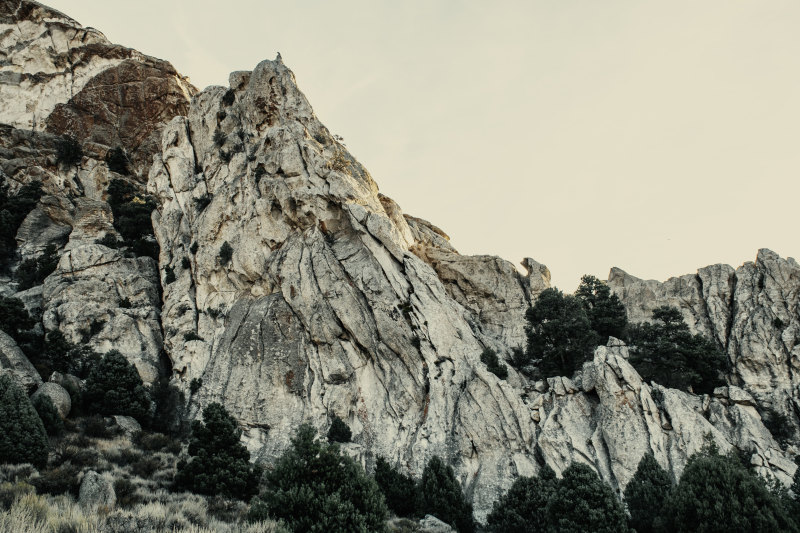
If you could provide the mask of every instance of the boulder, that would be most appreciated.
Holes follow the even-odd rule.
[[[108,477],[91,470],[85,473],[79,489],[79,504],[86,509],[101,507],[112,508],[116,503],[116,495],[114,490],[113,481]]]
[[[30,392],[40,386],[42,382],[40,375],[21,350],[17,345],[14,339],[0,329],[0,373],[5,373],[9,374],[23,387]]]
[[[451,526],[432,515],[426,515],[419,523],[419,533],[455,533],[455,530]]]
[[[66,418],[69,414],[72,404],[70,395],[66,389],[57,383],[52,382],[48,382],[41,385],[31,397],[32,400],[42,395],[49,397],[62,419]]]

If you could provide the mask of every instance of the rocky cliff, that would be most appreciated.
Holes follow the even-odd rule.
[[[608,282],[624,301],[632,321],[644,320],[660,303],[678,304],[694,330],[717,340],[732,362],[728,385],[705,397],[645,383],[627,361],[628,347],[612,338],[574,375],[533,382],[510,367],[507,381],[497,378],[479,359],[487,346],[506,358],[525,342],[525,312],[551,281],[546,266],[525,258],[525,275],[500,257],[460,255],[437,226],[408,214],[380,192],[373,178],[317,118],[290,71],[281,61],[263,61],[252,72],[231,73],[229,87],[209,87],[198,94],[169,64],[107,42],[101,34],[33,1],[0,0],[0,94],[9,104],[0,110],[0,170],[13,190],[38,179],[46,193],[20,226],[12,269],[55,243],[61,260],[42,285],[20,292],[12,275],[0,280],[0,292],[20,297],[38,317],[41,330],[57,330],[100,351],[119,348],[149,383],[166,374],[186,393],[188,417],[196,417],[209,402],[220,401],[241,422],[245,442],[258,460],[270,462],[286,447],[295,427],[308,420],[324,433],[335,414],[347,421],[355,436],[346,449],[370,468],[379,454],[416,476],[434,453],[451,462],[480,519],[518,475],[535,475],[545,463],[560,473],[572,460],[588,463],[619,491],[628,483],[642,455],[650,451],[675,477],[710,435],[724,451],[735,447],[749,455],[756,470],[788,483],[794,471],[795,446],[782,449],[761,421],[767,405],[796,419],[797,397],[798,265],[766,251],[737,270],[720,265],[662,283],[640,280],[614,269]],[[119,238],[107,191],[114,179],[129,183],[141,204],[151,194],[157,206],[151,217],[160,252],[157,260],[96,242],[107,235]],[[10,337],[0,336],[0,364],[32,389],[41,383]],[[67,131],[76,135],[84,155],[76,165],[57,162],[58,145]],[[118,146],[128,154],[129,174],[110,169],[105,155]],[[202,378],[202,386],[192,395],[189,383]]]

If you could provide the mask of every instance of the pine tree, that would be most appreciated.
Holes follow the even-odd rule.
[[[24,390],[7,375],[0,375],[0,463],[30,463],[40,469],[46,465],[48,457],[48,442],[46,433],[42,422]]]
[[[266,491],[253,501],[249,520],[259,520],[269,517],[283,520],[293,532],[333,533],[362,532],[385,532],[386,508],[383,497],[374,479],[366,475],[361,466],[348,457],[341,454],[336,444],[325,444],[316,439],[316,432],[310,425],[305,424],[300,427],[289,448],[266,476]]]
[[[642,458],[632,479],[626,487],[624,492],[625,500],[630,516],[630,526],[640,533],[659,531],[661,527],[660,520],[661,508],[672,486],[672,482],[670,476],[659,464],[652,455],[648,453]]]
[[[150,409],[151,401],[136,368],[118,351],[112,350],[105,354],[101,360],[92,368],[88,376],[83,397],[87,408],[89,412],[107,415],[124,415],[131,416],[142,422],[146,419]]]
[[[212,403],[203,410],[203,422],[197,421],[192,422],[192,438],[188,449],[190,461],[179,461],[175,482],[176,487],[207,495],[220,495],[247,500],[256,494],[261,473],[260,467],[253,465],[249,462],[250,454],[240,441],[241,432],[236,421],[220,403]]]
[[[627,317],[625,308],[617,296],[611,293],[610,289],[606,283],[591,275],[584,275],[575,295],[580,301],[587,314],[592,328],[600,337],[600,342],[604,342],[611,336],[622,339],[625,335],[627,324]]]
[[[345,443],[350,442],[352,435],[350,428],[347,425],[338,415],[334,415],[332,422],[327,435],[329,442]]]
[[[410,476],[403,474],[393,467],[382,457],[378,457],[374,476],[379,488],[383,494],[388,508],[394,512],[397,516],[408,517],[414,516],[418,504],[419,494],[419,490],[416,481]]]
[[[423,472],[420,484],[421,514],[430,514],[455,527],[461,533],[472,533],[475,528],[471,505],[466,502],[453,470],[450,466],[445,464],[438,456],[433,456],[428,462]]]
[[[574,462],[565,471],[546,507],[546,516],[550,531],[569,532],[623,533],[628,531],[626,516],[621,504],[612,491],[589,466]]]
[[[598,341],[598,336],[591,328],[589,320],[579,300],[573,296],[565,295],[556,288],[543,290],[533,307],[527,311],[528,333],[527,360],[540,359],[539,368],[543,377],[570,376],[587,360],[591,358],[592,352]]]
[[[548,531],[548,525],[544,511],[550,498],[555,490],[557,482],[555,474],[551,468],[545,466],[537,477],[519,477],[512,485],[508,492],[496,501],[491,512],[487,518],[487,528],[490,533],[544,533]]]

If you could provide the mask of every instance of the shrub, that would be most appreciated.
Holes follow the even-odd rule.
[[[194,201],[195,205],[198,211],[203,211],[211,202],[213,198],[209,195],[206,195],[195,198]]]
[[[176,276],[172,267],[168,265],[164,268],[164,270],[165,274],[164,279],[166,285],[168,285],[176,281]]]
[[[130,247],[135,255],[152,257],[158,262],[158,246],[155,242],[151,219],[151,214],[156,206],[155,201],[149,196],[142,194],[131,184],[120,178],[116,178],[111,181],[108,190],[108,201],[114,217],[114,226],[123,239],[124,245]]]
[[[35,259],[30,259],[22,262],[16,273],[17,280],[19,285],[18,290],[24,290],[43,283],[46,277],[56,270],[60,258],[57,252],[57,248],[55,244],[48,244],[41,255]]]
[[[574,462],[564,472],[546,506],[545,513],[550,529],[556,531],[628,532],[626,516],[621,504],[609,486],[605,484],[589,466]]]
[[[44,357],[54,370],[64,373],[72,374],[80,378],[86,378],[93,367],[102,357],[86,345],[78,346],[70,342],[60,330],[54,330],[46,333],[43,353]],[[80,390],[69,390],[73,403],[73,407],[79,407]]]
[[[13,297],[7,297],[0,295],[0,329],[12,337],[18,342],[23,339],[22,332],[29,330],[35,326],[35,322],[30,316],[21,300]]]
[[[190,383],[190,393],[193,395],[198,392],[200,388],[201,388],[203,383],[202,378],[193,378]]]
[[[185,270],[190,269],[191,265],[189,258],[184,256],[181,261],[181,268]]]
[[[340,454],[338,446],[320,443],[315,437],[315,431],[310,425],[305,424],[300,427],[289,448],[266,475],[266,491],[254,501],[249,518],[253,520],[270,516],[284,520],[291,531],[319,532],[338,531],[385,531],[386,507],[381,493],[374,479],[366,475],[360,465],[348,457]]]
[[[199,248],[198,244],[195,240],[190,247],[190,250],[191,254],[195,255],[197,252]]]
[[[92,415],[84,418],[80,424],[81,429],[84,435],[95,438],[110,438],[112,434],[106,424],[104,417],[97,414]]]
[[[591,327],[599,336],[600,342],[606,342],[609,336],[623,339],[625,335],[627,324],[627,317],[625,308],[617,296],[611,293],[610,289],[606,283],[591,275],[584,275],[575,295],[581,303],[589,319]]]
[[[36,489],[31,485],[24,482],[17,482],[13,483],[9,482],[0,483],[0,510],[9,510],[15,501],[24,495],[33,493]]]
[[[110,233],[106,233],[101,239],[97,239],[94,243],[105,246],[109,248],[116,249],[121,245],[121,243],[114,234]]]
[[[347,424],[337,415],[334,415],[332,422],[327,435],[329,442],[334,442],[345,443],[350,442],[352,435],[351,431]]]
[[[178,488],[184,488],[197,493],[212,495],[216,494],[247,500],[256,493],[261,472],[260,468],[249,463],[250,454],[240,442],[241,432],[235,420],[220,403],[212,403],[203,410],[203,422],[197,421],[192,422],[192,437],[189,447],[190,461],[179,461],[175,483]]]
[[[17,245],[16,240],[16,234],[22,222],[35,207],[42,195],[41,183],[36,180],[25,185],[13,196],[8,194],[8,185],[4,179],[0,184],[0,268],[6,271],[15,255]]]
[[[32,400],[32,404],[36,410],[41,420],[48,435],[53,436],[57,436],[62,434],[64,430],[64,425],[62,420],[50,397],[44,394],[40,394]]]
[[[147,479],[151,478],[153,474],[159,470],[162,466],[161,460],[156,457],[144,457],[137,461],[131,465],[131,472],[135,475]]]
[[[410,517],[414,516],[419,498],[419,491],[416,481],[411,477],[400,472],[392,466],[382,457],[378,457],[374,477],[379,488],[384,496],[387,507],[394,512],[397,516]]]
[[[171,384],[169,378],[165,376],[160,378],[153,386],[151,390],[151,395],[155,405],[154,414],[150,428],[155,431],[171,435],[181,432],[182,422],[181,416],[185,402],[184,394],[175,385]],[[169,445],[170,449],[174,448],[174,443]],[[178,445],[178,453],[181,447]]]
[[[232,105],[235,101],[235,96],[236,98],[235,91],[232,89],[228,89],[224,95],[223,96],[221,101],[224,106],[228,106]]]
[[[223,146],[227,140],[227,137],[225,133],[220,130],[216,130],[213,137],[214,144],[218,146]]]
[[[697,393],[711,393],[715,387],[724,385],[722,374],[726,366],[726,359],[713,342],[700,335],[693,335],[683,321],[680,313],[677,309],[664,306],[653,311],[654,323],[645,323],[630,328],[630,341],[632,345],[630,361],[645,381],[654,381],[667,387],[692,390]]]
[[[184,335],[184,340],[188,342],[198,340],[202,341],[204,339],[203,338],[193,331],[189,331],[191,332],[186,332]]]
[[[481,356],[481,362],[487,365],[487,369],[501,379],[506,379],[509,374],[505,365],[499,362],[497,354],[489,348],[485,348]]]
[[[572,296],[566,296],[556,288],[545,290],[540,294],[533,307],[528,310],[526,314],[528,325],[527,331],[528,343],[526,360],[539,360],[539,369],[543,377],[570,376],[586,361],[591,358],[593,350],[598,340],[597,334],[593,331],[580,300]]]
[[[794,434],[791,423],[788,416],[770,407],[764,409],[761,417],[765,427],[769,430],[773,437],[781,446],[785,447],[791,440]]]
[[[150,409],[151,401],[136,368],[126,360],[124,356],[115,349],[102,356],[104,357],[92,368],[86,381],[84,396],[85,403],[89,411],[105,415],[124,415],[131,416],[140,421],[144,421]]]
[[[124,150],[120,147],[115,147],[106,154],[105,160],[110,170],[119,174],[125,175],[129,174],[128,164],[129,160]]]
[[[83,155],[82,147],[74,137],[68,136],[63,136],[56,144],[56,159],[57,163],[62,165],[67,168],[76,165],[81,162]]]
[[[468,533],[476,530],[472,513],[472,506],[466,502],[452,468],[444,463],[438,456],[433,456],[428,462],[423,472],[420,484],[420,514],[431,514],[454,527],[461,533]]]
[[[69,493],[77,495],[79,487],[79,483],[78,476],[80,472],[79,468],[69,463],[65,463],[59,467],[42,472],[39,478],[32,478],[32,483],[36,488],[38,494],[44,493],[54,495]]]
[[[663,526],[660,519],[661,509],[668,494],[672,487],[672,481],[668,473],[661,467],[652,454],[648,453],[641,460],[633,477],[625,489],[624,493],[626,505],[630,516],[629,525],[638,532],[655,531],[661,530]]]
[[[42,467],[46,464],[48,456],[48,444],[46,432],[42,422],[24,390],[7,375],[0,375],[0,463],[30,463],[38,467]]]
[[[492,510],[487,519],[487,527],[489,532],[496,533],[544,533],[549,530],[544,510],[557,485],[555,474],[551,468],[545,466],[537,478],[520,477],[514,482],[508,492],[495,502]]]
[[[128,479],[121,478],[114,481],[114,490],[117,500],[117,505],[126,508],[132,507],[141,501],[141,497],[137,495],[135,485]]]
[[[219,256],[220,262],[222,266],[227,266],[230,262],[232,258],[233,253],[233,249],[231,245],[226,241],[222,245],[219,252]]]
[[[797,532],[798,528],[779,499],[769,491],[763,479],[746,469],[737,458],[722,456],[712,447],[692,456],[689,460],[679,482],[672,490],[666,499],[661,517],[668,531],[702,531],[710,533],[736,531],[768,531]]]

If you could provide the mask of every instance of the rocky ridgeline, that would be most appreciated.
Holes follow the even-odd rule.
[[[756,263],[738,268],[717,266],[663,283],[641,281],[613,269],[609,283],[624,301],[633,322],[649,318],[651,309],[666,302],[679,305],[693,328],[724,346],[733,366],[728,385],[705,397],[641,382],[622,343],[611,338],[576,375],[532,382],[509,366],[508,380],[500,380],[479,359],[487,346],[506,358],[525,341],[525,312],[551,279],[546,266],[525,258],[525,276],[497,256],[460,256],[443,231],[425,220],[406,215],[394,201],[380,194],[371,176],[316,117],[289,69],[279,61],[264,61],[251,72],[232,73],[229,87],[210,87],[198,94],[169,64],[107,42],[101,34],[35,2],[0,0],[0,97],[11,103],[0,111],[0,168],[13,190],[35,179],[43,183],[45,195],[21,225],[17,238],[22,258],[36,257],[49,243],[59,245],[59,267],[40,285],[19,293],[12,278],[0,280],[0,292],[20,297],[47,330],[59,329],[75,342],[86,339],[98,352],[118,348],[150,383],[167,370],[158,356],[166,352],[174,384],[185,391],[192,418],[211,402],[220,401],[242,423],[245,442],[258,460],[271,461],[286,448],[294,429],[308,420],[324,434],[334,414],[346,420],[354,435],[345,449],[370,468],[379,454],[416,476],[434,453],[451,462],[480,520],[518,475],[536,475],[544,463],[560,474],[572,460],[590,464],[616,489],[623,489],[648,450],[676,478],[710,435],[724,452],[735,447],[749,453],[755,469],[788,483],[795,469],[793,444],[784,452],[762,422],[760,410],[768,406],[794,417],[798,393],[792,371],[797,353],[797,264],[762,250]],[[95,242],[116,232],[106,190],[112,179],[123,179],[157,199],[152,221],[161,252],[158,263]],[[41,383],[11,338],[0,334],[0,364],[33,388]],[[63,132],[76,133],[85,153],[79,164],[66,167],[56,162],[56,146]],[[119,145],[130,155],[131,173],[123,176],[109,169],[105,154]],[[190,382],[203,382],[192,394]]]
[[[60,329],[72,342],[87,342],[100,353],[117,348],[136,364],[145,381],[153,381],[162,370],[160,360],[162,342],[157,264],[152,259],[127,257],[122,251],[95,243],[106,236],[118,237],[106,194],[111,179],[124,179],[141,191],[154,153],[159,149],[162,124],[177,115],[186,113],[194,88],[168,63],[108,42],[100,31],[83,27],[72,19],[39,3],[25,0],[0,0],[0,153],[0,176],[8,185],[12,194],[31,181],[42,182],[44,196],[23,222],[16,236],[21,260],[39,257],[48,245],[55,245],[61,258],[57,270],[41,285],[16,294],[47,330]],[[82,149],[82,157],[67,166],[57,160],[58,146],[65,136],[72,137]],[[105,157],[114,147],[125,150],[129,172],[122,175],[110,169]],[[14,294],[17,290],[12,278],[0,278],[0,294]]]

